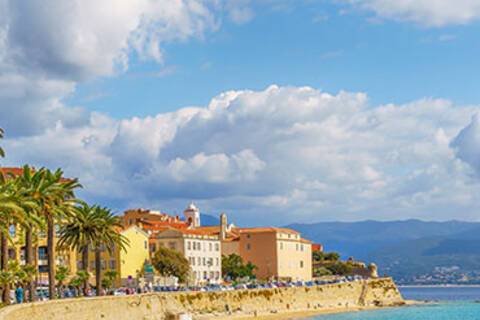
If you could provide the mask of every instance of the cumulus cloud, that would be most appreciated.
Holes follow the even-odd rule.
[[[398,20],[411,21],[423,25],[437,27],[451,25],[466,24],[480,18],[480,2],[476,0],[460,0],[456,1],[444,0],[404,0],[400,1],[390,0],[345,0],[348,2],[360,8],[372,11],[380,17]]]
[[[457,150],[477,150],[476,123],[467,125],[479,108],[454,106],[450,101],[425,99],[402,105],[370,106],[366,94],[343,92],[333,95],[308,87],[284,87],[272,86],[260,91],[229,91],[214,97],[207,107],[187,108],[153,117],[116,120],[94,113],[89,115],[86,124],[77,127],[53,126],[43,134],[5,141],[11,163],[32,162],[37,165],[64,166],[69,175],[80,177],[85,186],[84,196],[123,209],[130,206],[156,206],[168,210],[180,210],[187,201],[196,200],[206,212],[229,211],[239,221],[255,221],[259,223],[277,223],[331,219],[396,218],[415,217],[428,219],[469,218],[474,214],[479,192],[479,184],[472,174],[472,164],[478,163],[478,153]]]
[[[86,0],[64,1],[42,0],[22,1],[0,0],[0,123],[12,137],[37,134],[58,123],[65,127],[71,127],[87,124],[89,116],[86,111],[79,108],[64,107],[62,100],[73,92],[79,82],[99,77],[112,76],[128,69],[130,58],[135,57],[144,60],[152,60],[160,64],[164,61],[162,46],[167,42],[182,41],[192,37],[201,37],[206,33],[218,29],[219,24],[215,14],[222,8],[216,1],[204,0],[176,0],[172,1],[142,0],[120,1],[110,0],[102,1]]]

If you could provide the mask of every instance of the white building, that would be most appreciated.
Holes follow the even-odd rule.
[[[161,246],[181,252],[190,263],[191,271],[191,279],[193,283],[188,283],[197,285],[206,284],[218,284],[222,282],[221,265],[221,243],[218,237],[210,235],[202,231],[191,229],[176,229],[170,228],[152,235],[150,239],[150,248],[152,255]]]

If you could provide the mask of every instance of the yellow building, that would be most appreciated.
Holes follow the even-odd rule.
[[[137,226],[132,226],[124,230],[119,231],[128,241],[125,251],[116,245],[111,252],[102,248],[101,253],[101,273],[103,278],[106,271],[114,271],[118,274],[113,286],[136,286],[139,273],[143,270],[144,263],[149,260],[148,239],[149,235]],[[91,283],[96,286],[95,273],[95,254],[94,250],[89,250],[89,263],[88,270],[91,275]],[[77,269],[82,271],[82,256],[80,252],[77,255]]]
[[[33,257],[34,265],[37,269],[36,282],[41,285],[48,285],[48,271],[47,240],[45,232],[39,232],[34,235],[33,248]],[[15,244],[13,247],[9,248],[9,259],[14,260],[18,260],[21,265],[25,264],[25,236],[24,231],[20,228],[11,227],[10,232]],[[70,249],[64,249],[56,248],[56,267],[61,266],[66,266],[69,270],[71,274],[75,274],[77,270],[77,255],[75,251]],[[57,244],[59,238],[55,238],[53,243]]]
[[[133,279],[137,278],[137,274],[143,270],[145,262],[149,261],[149,235],[137,226],[132,226],[121,232],[121,234],[125,236],[129,242],[129,246],[126,251],[120,251],[120,276],[122,285],[127,285]]]

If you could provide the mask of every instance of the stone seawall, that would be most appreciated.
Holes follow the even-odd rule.
[[[400,293],[391,278],[384,278],[355,282],[325,285],[312,287],[246,290],[219,292],[193,292],[149,294],[133,296],[70,299],[11,306],[0,310],[0,320],[131,320],[159,320],[168,319],[172,314],[187,313],[192,314],[194,319],[209,316],[250,316],[291,312],[318,311],[330,309],[346,309],[359,307],[380,306],[396,306],[404,303]]]

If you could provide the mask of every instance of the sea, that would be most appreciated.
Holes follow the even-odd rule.
[[[480,287],[401,287],[400,290],[404,298],[408,300],[433,301],[431,303],[422,305],[369,311],[354,312],[341,314],[326,315],[309,318],[311,320],[480,320]]]

